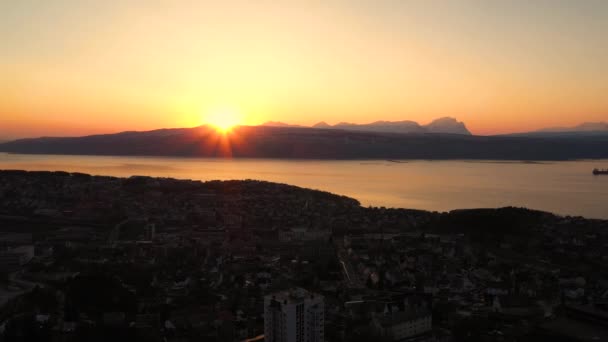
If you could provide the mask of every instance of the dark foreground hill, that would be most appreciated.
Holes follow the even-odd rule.
[[[46,138],[26,139],[0,144],[0,152],[44,154],[99,155],[133,155],[156,156],[269,158],[334,159],[484,159],[507,160],[555,160],[608,158],[608,134],[587,136],[548,136],[536,137],[514,136],[469,136],[450,134],[402,134],[290,127],[242,126],[225,135],[207,126],[194,128],[166,129],[144,132],[126,132],[114,134],[66,138]]]
[[[411,230],[444,234],[463,233],[476,239],[496,241],[507,235],[516,236],[531,236],[537,234],[542,227],[553,226],[566,219],[549,213],[524,208],[472,209],[455,210],[443,213],[409,209],[364,207],[354,198],[283,184],[252,180],[210,181],[205,182],[141,176],[122,178],[55,171],[0,170],[0,225],[11,231],[10,227],[32,231],[37,225],[62,227],[73,225],[92,227],[113,226],[127,218],[146,218],[189,229],[194,226],[224,224],[263,230],[275,227],[313,227],[330,230],[334,233],[371,233],[380,231],[397,233]],[[582,220],[590,224],[607,226],[608,221],[594,220]]]

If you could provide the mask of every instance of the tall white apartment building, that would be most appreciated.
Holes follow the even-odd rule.
[[[265,338],[266,342],[324,342],[324,301],[322,296],[312,293],[300,288],[296,288],[289,290],[276,293],[265,296],[264,300]]]

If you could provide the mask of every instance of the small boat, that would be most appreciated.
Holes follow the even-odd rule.
[[[597,169],[597,168],[593,170],[593,175],[608,175],[608,169]]]

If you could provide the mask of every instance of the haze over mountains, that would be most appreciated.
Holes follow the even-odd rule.
[[[401,121],[378,121],[366,124],[356,124],[343,122],[333,125],[331,125],[323,121],[312,126],[312,128],[325,129],[335,129],[353,131],[388,133],[418,134],[427,133],[439,133],[450,134],[473,135],[467,128],[465,123],[450,117],[444,117],[435,120],[428,124],[422,125],[414,121],[405,120]],[[522,132],[506,134],[501,134],[501,136],[526,136],[533,137],[565,135],[599,135],[608,134],[608,122],[587,122],[571,127],[551,127],[528,132]],[[289,124],[284,122],[270,121],[263,124],[261,126],[282,127],[299,127],[303,128],[307,126]]]
[[[303,127],[239,126],[226,135],[208,125],[194,128],[165,129],[143,132],[129,132],[81,137],[23,139],[0,144],[0,152],[40,154],[171,156],[192,157],[278,158],[309,159],[475,159],[498,160],[556,160],[579,159],[608,159],[608,134],[537,136],[478,136],[448,133],[401,133]]]
[[[588,122],[572,127],[559,127],[547,128],[539,130],[539,132],[599,132],[603,131],[608,132],[608,122]]]
[[[540,137],[576,136],[583,136],[606,135],[608,134],[608,123],[604,122],[587,122],[571,127],[556,127],[546,128],[530,132],[507,134],[503,136],[517,136]]]
[[[471,133],[466,127],[464,123],[450,117],[445,117],[437,119],[426,125],[421,125],[416,122],[407,120],[401,121],[378,121],[367,124],[356,124],[343,122],[333,125],[331,125],[323,121],[312,126],[312,128],[325,129],[337,129],[355,131],[375,132],[386,133],[437,133],[454,134],[471,135]],[[286,123],[270,121],[263,124],[263,126],[284,127],[303,127],[305,126],[291,125]]]

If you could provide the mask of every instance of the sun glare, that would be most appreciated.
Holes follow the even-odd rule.
[[[238,112],[229,110],[224,110],[220,111],[215,111],[208,114],[204,119],[205,123],[210,125],[222,133],[226,133],[232,130],[233,128],[241,123],[241,117]]]

